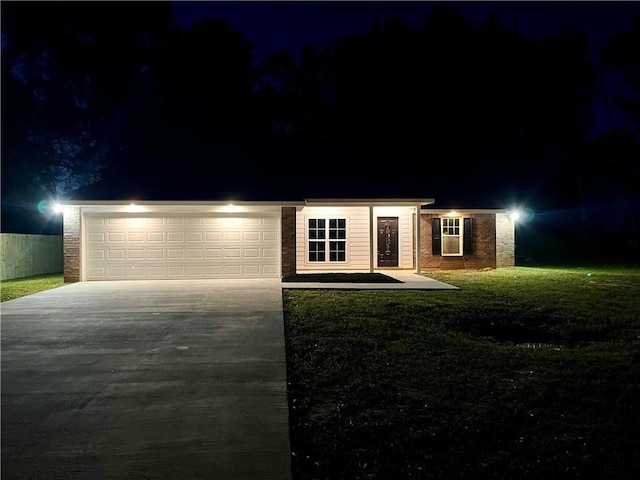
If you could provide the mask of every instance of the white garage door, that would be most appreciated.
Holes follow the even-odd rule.
[[[86,280],[157,279],[179,279],[280,277],[279,256],[279,219],[278,215],[256,214],[155,215],[135,216],[94,214],[84,216],[85,237]]]

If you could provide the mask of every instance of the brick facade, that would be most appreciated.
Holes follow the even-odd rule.
[[[421,213],[421,250],[420,255],[421,269],[471,269],[494,268],[508,265],[509,238],[505,233],[508,229],[502,224],[500,232],[503,243],[500,252],[500,266],[497,260],[496,242],[497,234],[496,215],[504,215],[492,213],[483,213],[463,214],[462,217],[473,218],[472,241],[473,250],[471,254],[466,254],[462,256],[445,256],[432,254],[432,219],[444,217],[444,214],[432,213]],[[513,251],[513,243],[510,250]],[[507,222],[511,223],[508,217]]]
[[[288,277],[296,274],[296,207],[282,207],[281,212],[281,271],[282,277]]]
[[[64,267],[64,283],[74,283],[80,281],[80,276],[81,266],[80,261],[81,257],[80,252],[80,230],[81,225],[80,214],[80,207],[66,206],[64,211],[63,226],[63,245]]]

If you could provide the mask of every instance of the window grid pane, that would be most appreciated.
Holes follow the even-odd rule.
[[[346,239],[346,219],[329,219],[329,239]]]
[[[311,241],[309,243],[309,262],[325,262],[325,242]]]
[[[442,235],[460,235],[460,219],[456,218],[444,218],[443,220]]]
[[[346,261],[346,242],[342,241],[330,241],[330,262],[337,262]]]
[[[308,234],[310,240],[321,239],[325,239],[325,219],[309,219],[309,223]]]

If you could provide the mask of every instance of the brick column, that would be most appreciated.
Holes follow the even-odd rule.
[[[296,274],[296,207],[281,207],[281,273],[282,277],[288,277]]]
[[[67,206],[64,208],[63,227],[63,244],[64,266],[64,282],[69,283],[80,282],[80,207]]]
[[[506,213],[498,213],[496,216],[496,263],[496,268],[515,266],[515,226],[513,221]]]

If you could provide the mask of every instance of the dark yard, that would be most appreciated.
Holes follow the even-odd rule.
[[[544,479],[567,478],[636,479],[640,473],[640,292],[640,268],[544,268],[518,267],[488,272],[431,272],[428,276],[463,288],[453,292],[353,291],[284,291],[293,472],[294,480],[329,479]]]

